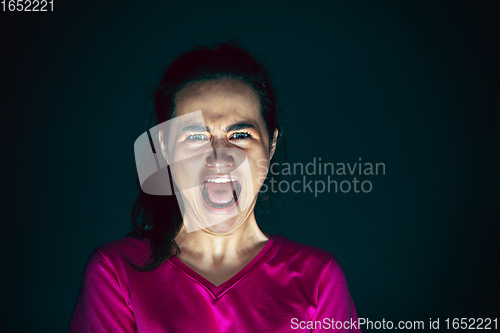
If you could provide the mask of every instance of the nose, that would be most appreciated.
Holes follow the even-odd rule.
[[[221,169],[233,167],[235,162],[234,158],[232,155],[231,150],[228,146],[227,142],[225,138],[212,138],[211,143],[212,147],[212,151],[207,158],[206,165],[210,168],[214,168]]]

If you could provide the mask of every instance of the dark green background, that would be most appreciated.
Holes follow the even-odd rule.
[[[145,130],[139,115],[165,66],[180,53],[198,44],[210,44],[238,36],[243,46],[264,56],[273,70],[280,103],[285,112],[284,132],[289,145],[289,162],[309,163],[315,157],[332,163],[385,162],[387,174],[363,178],[374,183],[370,193],[283,194],[284,222],[266,226],[269,231],[334,252],[344,268],[359,316],[375,320],[427,320],[431,318],[500,316],[498,301],[499,178],[498,137],[500,96],[499,77],[499,2],[467,1],[431,2],[313,1],[192,2],[56,1],[54,13],[0,13],[1,71],[1,230],[2,332],[58,332],[67,330],[86,262],[93,248],[125,235],[130,229],[130,210],[137,194],[133,142]]]

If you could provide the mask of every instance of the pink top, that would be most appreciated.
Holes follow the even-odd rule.
[[[83,281],[68,332],[191,332],[320,332],[333,331],[334,325],[343,324],[347,329],[335,330],[339,332],[360,332],[356,324],[357,316],[342,268],[332,253],[314,247],[296,243],[281,235],[272,235],[270,240],[252,261],[234,276],[220,286],[216,286],[195,272],[175,256],[150,272],[139,272],[129,265],[127,258],[140,265],[150,257],[149,240],[130,237],[117,240],[100,247],[93,251],[85,269]]]

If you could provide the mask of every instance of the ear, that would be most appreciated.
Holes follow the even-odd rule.
[[[271,160],[275,152],[276,147],[277,143],[277,140],[279,132],[276,128],[273,134],[273,138],[271,142],[270,149],[270,160]]]
[[[164,134],[163,130],[159,130],[158,133],[158,138],[161,149],[162,156],[163,156],[167,163],[168,165],[169,163],[167,153],[167,146],[164,139]]]

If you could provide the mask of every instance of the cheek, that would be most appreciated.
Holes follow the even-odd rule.
[[[173,180],[178,184],[191,185],[195,185],[201,170],[204,164],[204,160],[202,156],[198,156],[194,157],[190,156],[185,156],[182,154],[175,154],[175,151],[172,156],[174,161],[177,161],[170,165],[172,173]]]
[[[266,154],[264,150],[261,151],[250,156],[247,155],[249,160],[250,167],[252,175],[252,180],[256,187],[258,185],[257,191],[262,186],[268,173],[269,167],[269,154]]]

